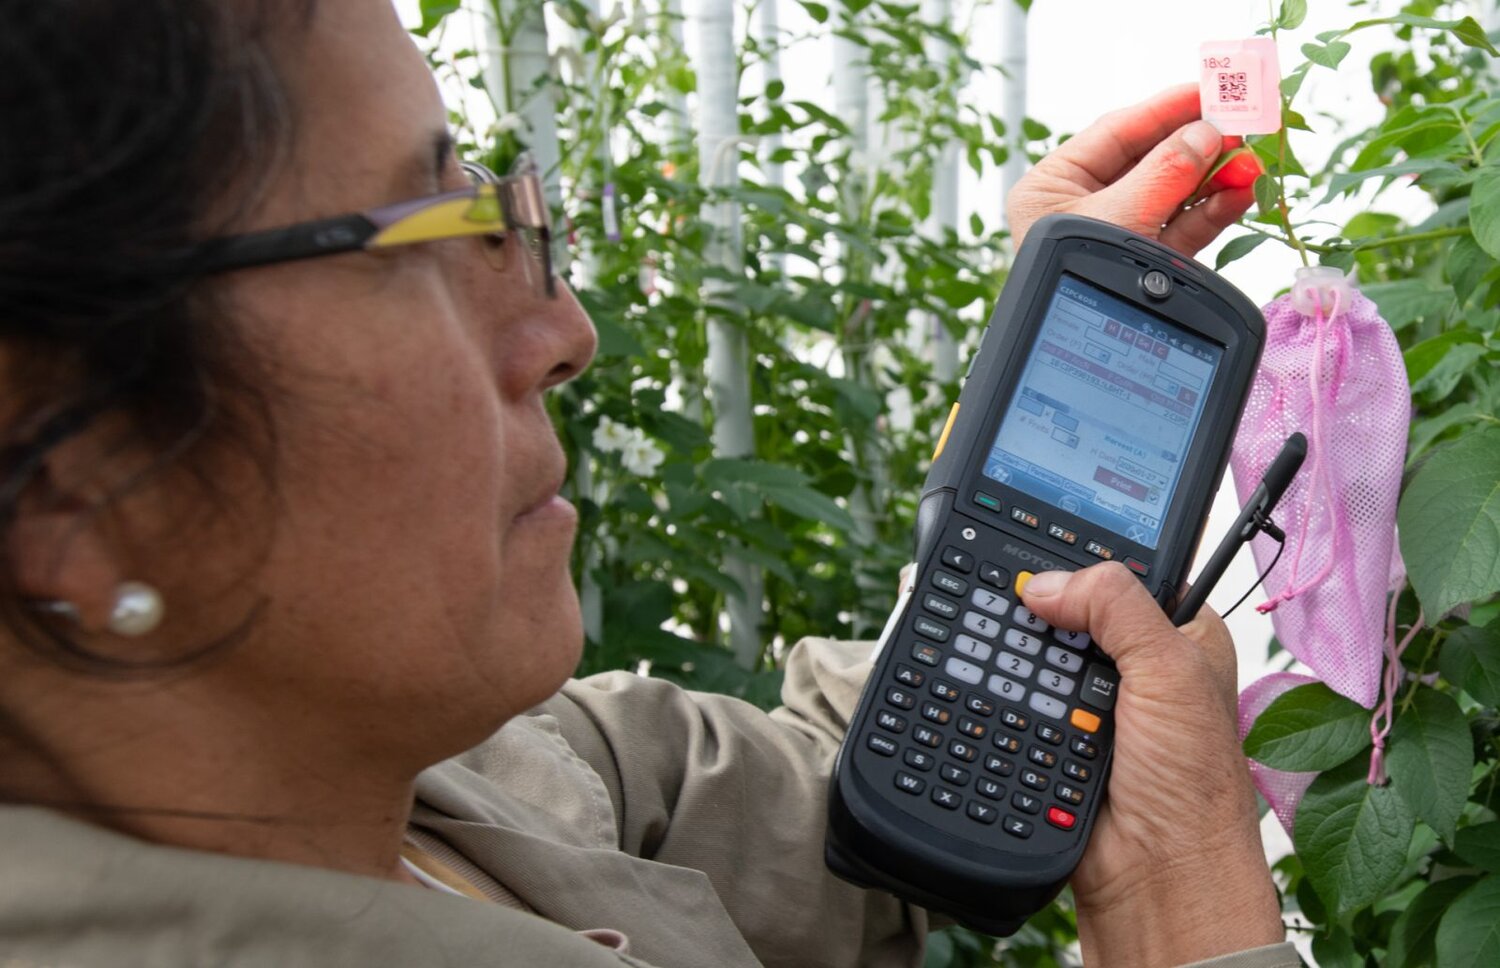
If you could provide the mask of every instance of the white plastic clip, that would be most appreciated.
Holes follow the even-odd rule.
[[[1352,269],[1346,276],[1344,271],[1332,266],[1298,267],[1291,293],[1292,306],[1301,314],[1311,317],[1320,310],[1325,314],[1331,313],[1336,309],[1345,309],[1351,305],[1357,285]]]

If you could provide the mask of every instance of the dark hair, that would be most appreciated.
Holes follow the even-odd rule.
[[[7,399],[0,401],[0,615],[28,643],[95,669],[117,664],[83,649],[50,622],[41,622],[20,598],[5,536],[15,521],[18,500],[52,448],[107,414],[156,456],[147,473],[183,468],[215,496],[208,455],[221,445],[253,448],[253,461],[264,471],[271,456],[270,420],[263,393],[264,371],[243,334],[224,324],[210,286],[182,271],[182,256],[198,238],[219,233],[252,200],[291,138],[288,101],[273,68],[268,25],[288,23],[286,2],[224,3],[214,0],[51,0],[7,5],[0,45],[5,82],[0,87],[0,353]]]

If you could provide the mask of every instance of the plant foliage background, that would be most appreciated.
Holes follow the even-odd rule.
[[[948,144],[975,169],[1002,164],[1010,151],[1043,152],[1055,139],[1037,120],[1017,131],[957,94],[969,72],[996,70],[969,58],[963,25],[925,23],[917,6],[878,0],[798,1],[821,27],[859,46],[880,93],[880,152],[859,145],[849,122],[770,83],[738,99],[740,185],[705,190],[688,105],[698,85],[671,2],[636,0],[609,17],[581,0],[555,0],[548,86],[556,97],[561,215],[570,227],[575,287],[601,333],[597,364],[557,398],[556,418],[576,469],[573,496],[583,512],[575,569],[599,608],[581,673],[625,667],[772,705],[782,649],[804,635],[874,635],[889,609],[931,443],[958,385],[933,378],[933,326],[943,327],[967,354],[1004,279],[1005,237],[999,226],[932,227],[934,173]],[[1256,185],[1257,208],[1217,259],[1221,267],[1266,243],[1290,246],[1306,259],[1355,269],[1405,349],[1414,413],[1400,517],[1401,548],[1412,580],[1397,609],[1403,632],[1422,610],[1428,624],[1405,655],[1384,787],[1368,786],[1369,713],[1317,685],[1291,691],[1267,710],[1247,741],[1247,752],[1274,768],[1319,772],[1296,817],[1295,852],[1277,865],[1290,930],[1308,934],[1319,965],[1500,965],[1500,305],[1500,62],[1476,15],[1493,18],[1489,3],[1349,3],[1346,28],[1304,37],[1308,0],[1268,3],[1266,31],[1278,37],[1284,66],[1282,135],[1251,139],[1269,172]],[[729,319],[748,336],[755,451],[750,457],[716,457],[705,367],[709,318]],[[1003,944],[957,929],[934,936],[928,965],[1058,965],[1076,962],[1072,916],[1062,904]],[[765,570],[760,655],[738,658],[727,648],[725,602],[744,592],[723,570],[731,552]],[[1335,70],[1353,98],[1379,100],[1385,117],[1370,129],[1345,131],[1340,117],[1303,118],[1297,104],[1305,77]],[[485,91],[480,52],[445,53],[441,40],[458,0],[422,0],[422,34],[438,73]],[[502,165],[528,142],[509,102],[481,126],[458,104],[453,119],[469,150]],[[738,270],[709,257],[707,210],[727,196],[742,207]],[[508,42],[541,0],[478,0]],[[1374,204],[1343,224],[1325,222],[1320,206],[1377,182]],[[1380,199],[1414,191],[1430,197],[1432,215],[1413,225],[1381,210]],[[1351,33],[1387,34],[1389,47],[1366,64],[1349,63]],[[1313,127],[1346,135],[1329,159],[1298,156]],[[738,71],[760,66],[779,44],[748,36],[739,47]]]

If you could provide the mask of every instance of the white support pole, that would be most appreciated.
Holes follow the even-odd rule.
[[[756,7],[755,36],[765,54],[762,69],[763,91],[782,79],[780,56],[781,41],[779,23],[778,0],[760,0]],[[784,165],[770,159],[783,145],[782,135],[778,132],[761,138],[764,175],[768,186],[779,189],[784,187]]]
[[[543,175],[548,201],[555,211],[561,208],[559,169],[560,152],[556,127],[556,99],[549,55],[546,25],[541,4],[525,0],[488,0],[485,5],[488,21],[483,32],[484,42],[481,52],[486,84],[498,115],[514,112],[523,120],[522,139],[532,153]],[[507,44],[503,27],[513,27]]]
[[[571,31],[584,74],[580,80],[588,93],[588,99],[597,115],[604,107],[602,63],[597,46],[591,53],[585,50],[586,42],[600,27],[602,20],[601,0],[580,0],[587,16],[584,26]],[[574,284],[581,289],[591,288],[598,283],[600,256],[596,242],[601,236],[594,233],[580,233]],[[603,211],[604,206],[613,204],[612,198],[605,197],[606,186],[604,182],[595,183],[591,177],[587,180],[580,178],[574,186],[575,194],[584,198],[597,194]],[[607,127],[599,132],[600,142],[597,148],[596,158],[607,180],[610,159]],[[606,223],[614,218],[611,211],[605,215]]]
[[[700,0],[698,15],[699,161],[703,184],[712,189],[737,185],[740,137],[738,121],[738,63],[734,44],[735,0]],[[707,324],[708,360],[708,390],[715,410],[712,437],[715,455],[726,458],[750,458],[755,454],[749,371],[752,362],[744,329],[722,314],[738,312],[727,298],[726,284],[716,280],[705,283],[705,302],[716,311]],[[763,576],[758,568],[731,552],[725,556],[725,573],[743,589],[743,597],[728,596],[729,642],[738,663],[752,668],[762,651]],[[731,201],[717,201],[705,209],[706,259],[737,275],[743,268],[739,205]]]
[[[1002,0],[1001,13],[1002,50],[1000,64],[1004,74],[1002,108],[1002,116],[1009,145],[1009,157],[1002,169],[1001,216],[1002,224],[1007,224],[1005,205],[1011,190],[1030,166],[1024,148],[1023,124],[1027,111],[1027,67],[1028,47],[1027,32],[1028,14],[1016,0]]]
[[[663,94],[669,109],[668,118],[669,144],[673,155],[687,150],[691,141],[691,130],[688,114],[688,103],[686,95],[669,84]],[[663,0],[663,32],[668,39],[669,48],[675,55],[686,51],[682,0]]]
[[[832,39],[835,115],[849,127],[850,160],[843,187],[842,208],[850,228],[858,230],[875,165],[870,134],[872,79],[869,74],[866,48],[835,35]],[[871,547],[876,541],[885,473],[882,458],[876,445],[849,432],[845,437],[856,464],[869,480],[861,480],[848,496],[849,510],[854,522],[853,538],[859,546]],[[841,352],[845,377],[879,393],[870,359],[872,325],[868,306],[857,305],[843,328]],[[861,596],[860,607],[852,609],[854,638],[878,633],[880,618],[875,603],[883,600],[889,587],[889,576],[856,567],[855,581]],[[855,276],[862,257],[848,251],[843,254],[845,272]],[[843,26],[859,30],[861,16],[851,14]]]
[[[934,165],[932,210],[928,223],[929,234],[935,239],[941,239],[947,229],[957,229],[958,217],[959,153],[957,143],[950,139],[942,148]],[[958,344],[936,313],[927,318],[935,382],[941,384],[951,383],[956,377],[958,368]],[[923,14],[927,22],[942,25],[950,23],[952,16],[952,0],[925,0]],[[925,41],[929,63],[944,63],[955,55],[948,44],[934,36]]]

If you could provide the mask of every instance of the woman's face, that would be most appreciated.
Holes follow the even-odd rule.
[[[592,326],[568,291],[549,301],[527,285],[517,245],[506,243],[504,270],[493,269],[481,240],[465,239],[236,271],[221,280],[229,311],[275,373],[272,401],[276,433],[275,516],[266,563],[252,574],[266,606],[250,640],[237,645],[214,669],[259,714],[309,718],[309,709],[337,709],[327,728],[386,751],[404,738],[419,757],[435,747],[475,741],[504,718],[553,693],[576,666],[582,642],[580,614],[568,567],[576,515],[557,495],[567,468],[544,407],[544,392],[582,371],[596,347]],[[288,42],[283,70],[295,108],[294,148],[277,170],[268,197],[238,230],[258,229],[374,207],[468,184],[445,140],[446,114],[429,71],[386,0],[320,0],[309,30]]]

